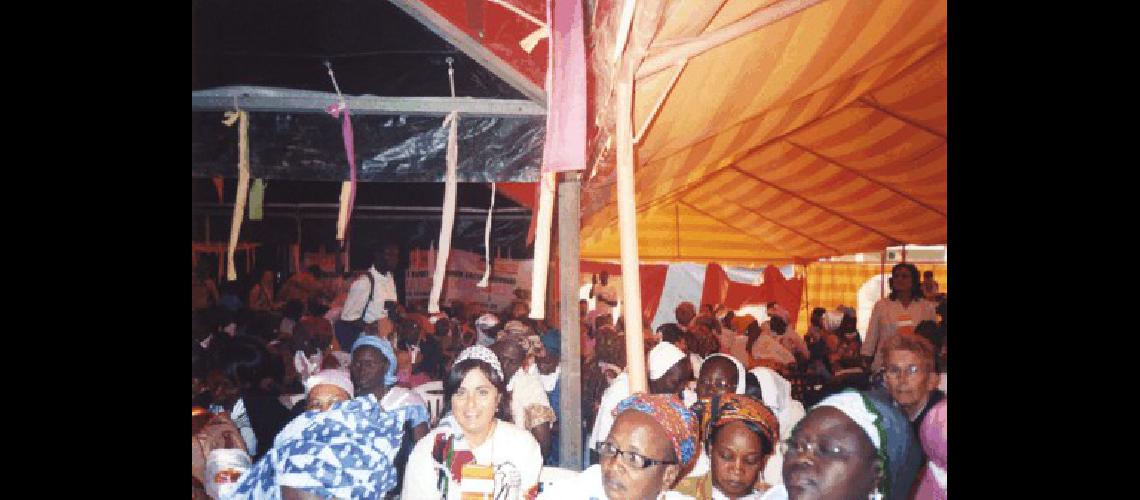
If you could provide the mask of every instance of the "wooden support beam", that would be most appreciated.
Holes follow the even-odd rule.
[[[558,189],[558,225],[560,304],[559,326],[561,334],[560,414],[559,463],[561,467],[579,471],[583,469],[582,461],[584,446],[581,435],[582,407],[580,326],[578,302],[578,294],[580,246],[580,202],[581,174],[576,172],[561,173]]]
[[[637,70],[636,79],[640,80],[664,70],[679,60],[692,58],[712,49],[741,37],[800,12],[819,3],[824,0],[784,0],[761,9],[740,20],[715,31],[695,37],[676,40],[665,41],[655,44],[656,47],[667,47],[664,51],[646,58]]]

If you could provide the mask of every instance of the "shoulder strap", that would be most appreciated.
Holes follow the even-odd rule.
[[[364,275],[368,278],[369,284],[369,293],[366,301],[362,310],[361,316],[358,320],[363,320],[365,316],[366,311],[372,300],[375,286],[375,282],[370,270],[366,270]]]

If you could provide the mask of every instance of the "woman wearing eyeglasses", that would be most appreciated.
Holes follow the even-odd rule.
[[[544,498],[567,498],[601,500],[651,499],[682,500],[692,498],[669,490],[687,467],[691,466],[697,452],[697,417],[674,395],[637,393],[621,401],[614,410],[615,421],[607,437],[597,443],[601,461],[583,471],[575,482],[556,484],[543,494]]]
[[[409,458],[405,473],[401,498],[414,499],[461,499],[465,493],[479,494],[497,500],[533,499],[537,493],[538,479],[543,460],[539,445],[530,432],[501,419],[501,403],[506,390],[502,368],[496,355],[488,348],[478,345],[467,348],[459,354],[444,384],[445,400],[449,412],[432,431],[418,441]]]
[[[784,444],[783,485],[772,488],[762,496],[761,500],[841,499],[902,500],[909,498],[921,461],[919,445],[905,416],[884,396],[875,392],[859,392],[850,390],[827,397],[814,407],[793,431],[791,436]]]

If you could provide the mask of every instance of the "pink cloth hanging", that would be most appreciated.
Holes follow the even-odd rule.
[[[586,169],[587,91],[582,2],[575,0],[547,0],[548,24],[551,28],[546,86],[548,107],[542,168],[543,172],[574,171]]]

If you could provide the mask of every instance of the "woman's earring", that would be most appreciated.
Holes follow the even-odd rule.
[[[878,486],[876,486],[873,492],[869,494],[868,500],[883,500],[883,496],[881,492],[880,491]]]

